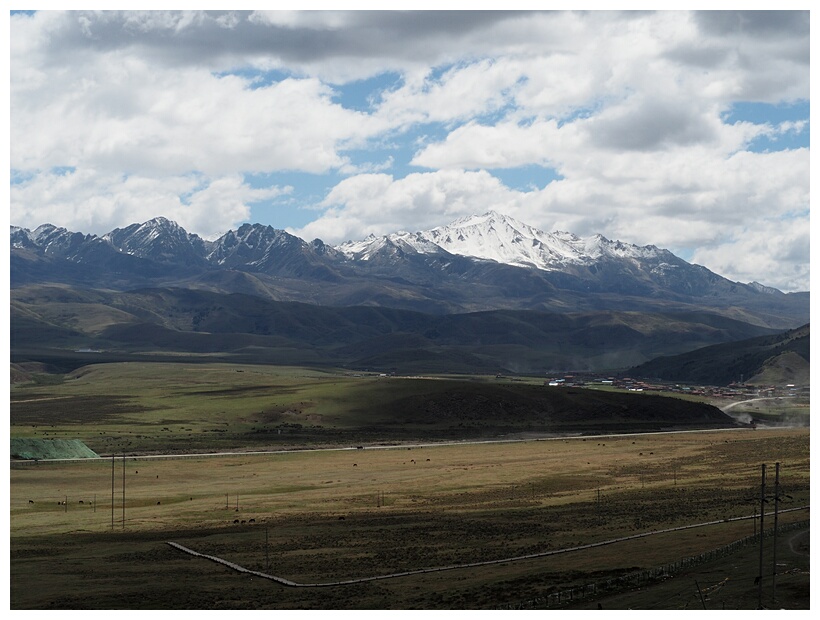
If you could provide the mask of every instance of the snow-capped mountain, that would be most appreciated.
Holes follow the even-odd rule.
[[[50,224],[45,224],[38,227],[28,235],[30,240],[46,254],[56,256],[70,258],[75,256],[88,243],[94,241],[96,237],[93,235],[87,235],[77,232],[72,232],[62,227],[57,227]]]
[[[298,277],[310,275],[320,278],[332,276],[324,263],[337,255],[336,251],[319,240],[309,244],[300,238],[281,230],[259,224],[245,224],[235,231],[230,231],[208,245],[206,259],[211,265],[222,268],[246,270]]]
[[[170,286],[267,295],[274,299],[329,305],[378,305],[440,314],[504,308],[570,312],[598,310],[677,310],[718,312],[734,317],[747,315],[762,324],[790,328],[808,321],[808,293],[786,294],[769,287],[732,282],[700,266],[690,264],[664,249],[612,241],[600,235],[583,238],[567,232],[547,233],[493,211],[424,231],[403,232],[330,246],[317,239],[310,242],[269,226],[250,223],[209,242],[163,217],[112,231],[102,236],[86,235],[44,223],[33,231],[11,226],[11,285],[53,283],[126,290],[141,287]]]
[[[408,233],[402,232],[378,237],[372,234],[360,241],[348,241],[334,248],[350,260],[357,261],[369,261],[378,256],[402,256],[408,253],[415,254],[438,254],[446,252],[441,246],[419,237],[425,233]]]
[[[102,239],[121,252],[134,256],[163,262],[176,261],[202,262],[207,243],[197,235],[189,233],[176,223],[163,217],[158,217],[141,224],[134,224],[122,229],[118,228],[104,235]]]
[[[410,249],[421,254],[436,254],[443,250],[452,254],[510,265],[529,267],[550,271],[560,271],[570,265],[589,266],[606,258],[619,259],[655,259],[674,256],[667,251],[651,246],[641,247],[607,239],[601,235],[582,238],[567,232],[545,232],[502,214],[492,211],[482,214],[458,219],[450,224],[419,232],[400,232],[380,237],[370,236],[362,241],[345,243],[337,248],[349,258],[367,260],[376,252],[391,244],[406,251]]]

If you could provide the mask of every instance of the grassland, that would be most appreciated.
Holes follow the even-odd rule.
[[[774,429],[545,440],[525,442],[310,451],[273,454],[114,461],[113,529],[112,524],[112,462],[106,459],[76,463],[21,465],[11,468],[10,503],[11,608],[313,608],[494,608],[709,550],[752,533],[753,521],[738,521],[553,557],[345,586],[298,590],[244,575],[171,549],[165,542],[170,539],[202,552],[298,581],[321,582],[483,560],[508,558],[675,526],[753,514],[760,481],[760,463],[782,462],[781,481],[793,507],[809,504],[809,429]],[[781,514],[781,523],[809,518],[806,511]],[[123,470],[126,490],[125,519],[122,512]]]
[[[11,607],[17,609],[183,609],[495,608],[690,556],[749,535],[755,526],[751,520],[732,521],[568,554],[342,586],[291,588],[238,573],[172,549],[166,541],[299,582],[319,583],[540,553],[660,529],[754,514],[761,463],[783,463],[782,481],[792,507],[809,504],[809,429],[714,430],[700,433],[622,434],[669,425],[708,426],[712,411],[688,400],[546,387],[542,381],[477,377],[395,378],[330,369],[169,362],[100,364],[12,387],[10,436],[21,439],[80,439],[95,452],[117,457],[71,462],[12,462],[10,474],[10,527]],[[807,511],[782,514],[781,523],[809,518]],[[581,435],[609,427],[616,436]],[[225,456],[204,456],[220,450],[240,450]]]
[[[550,388],[530,382],[481,377],[451,379],[386,377],[344,371],[255,365],[165,363],[121,363],[88,365],[63,376],[61,381],[35,381],[14,386],[11,391],[11,438],[80,439],[97,454],[133,454],[251,449],[327,445],[346,446],[372,443],[489,438],[538,433],[642,430],[725,426],[733,423],[716,411],[677,399],[662,399],[656,396]]]

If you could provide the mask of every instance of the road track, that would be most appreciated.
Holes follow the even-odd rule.
[[[719,409],[725,413],[732,408],[749,403],[761,401],[770,401],[768,400],[778,401],[787,398],[797,398],[792,396],[777,396],[775,397],[762,397],[744,400],[731,403]]]
[[[736,427],[723,428],[701,429],[670,431],[657,431],[634,433],[623,433],[592,435],[584,435],[578,434],[535,438],[486,440],[476,441],[460,441],[408,444],[364,446],[360,448],[352,446],[335,448],[305,448],[259,451],[230,451],[224,452],[139,455],[124,455],[129,460],[149,460],[217,457],[274,455],[281,454],[346,451],[369,450],[390,450],[433,447],[535,442],[548,441],[560,441],[574,439],[598,439],[693,433],[752,431],[752,428]],[[114,457],[122,458],[124,454],[107,454],[98,458],[38,459],[38,463],[83,462],[97,462]],[[33,460],[11,459],[11,463],[22,463],[33,462]]]

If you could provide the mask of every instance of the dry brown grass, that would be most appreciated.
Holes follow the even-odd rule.
[[[773,484],[773,462],[782,462],[781,480],[794,506],[809,503],[809,429],[782,429],[545,440],[505,443],[145,460],[126,459],[126,521],[123,529],[121,505],[122,459],[114,461],[114,530],[111,526],[111,461],[30,465],[10,470],[12,606],[40,607],[236,607],[240,608],[485,607],[535,598],[559,589],[673,561],[727,544],[752,533],[753,522],[741,521],[641,539],[563,555],[319,591],[295,590],[269,583],[261,588],[251,580],[169,549],[163,542],[172,539],[196,550],[297,581],[313,583],[486,560],[503,559],[654,530],[750,514],[756,511],[760,480],[760,463],[769,463],[769,485]],[[80,599],[73,590],[81,564],[87,596]],[[781,514],[781,523],[808,518],[804,512]],[[151,598],[139,601],[126,597],[151,587]],[[200,596],[180,598],[179,583]],[[46,578],[50,586],[37,592],[30,587]],[[88,503],[96,495],[96,509]]]
[[[759,463],[768,462],[773,482],[773,462],[783,461],[783,481],[808,485],[808,430],[787,429],[544,440],[524,442],[328,451],[147,460],[127,458],[125,462],[126,524],[129,529],[150,529],[180,526],[214,527],[233,519],[238,500],[241,515],[262,517],[304,514],[346,515],[376,508],[382,493],[388,510],[417,509],[467,512],[524,505],[531,509],[597,501],[599,489],[603,504],[615,494],[632,493],[636,496],[715,489],[726,493],[752,491],[759,483]],[[30,465],[11,469],[11,535],[47,534],[76,530],[103,531],[110,528],[111,496],[111,460],[92,462]],[[114,464],[115,518],[120,523],[123,462],[119,457]],[[738,507],[736,513],[749,512],[752,504]],[[68,497],[68,510],[56,503]],[[96,513],[89,503],[96,496]]]

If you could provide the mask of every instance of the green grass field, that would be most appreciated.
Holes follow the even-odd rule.
[[[683,399],[658,400],[657,396],[546,387],[532,379],[516,380],[487,377],[389,377],[344,371],[257,365],[167,363],[96,364],[79,368],[58,381],[17,384],[11,390],[10,437],[38,439],[80,439],[97,454],[197,452],[325,445],[347,446],[371,443],[489,438],[525,433],[654,430],[662,428],[712,427],[722,424]]]
[[[61,384],[46,386],[30,384],[12,390],[11,437],[60,438],[79,438],[98,453],[208,450],[239,447],[238,443],[275,443],[284,430],[286,437],[302,427],[340,428],[334,417],[325,411],[354,386],[354,380],[339,372],[282,367],[191,364],[122,363],[86,366],[67,375]],[[316,411],[316,399],[324,402],[324,410]]]

